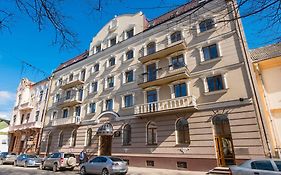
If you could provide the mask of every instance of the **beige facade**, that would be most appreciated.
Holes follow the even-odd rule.
[[[216,0],[206,4],[204,8],[194,11],[199,5],[197,1],[193,1],[151,21],[147,21],[142,13],[117,16],[102,28],[100,32],[94,37],[90,45],[90,50],[74,58],[60,66],[52,75],[50,93],[42,139],[41,154],[57,151],[62,151],[78,153],[85,148],[89,155],[104,154],[104,145],[107,138],[112,139],[112,154],[122,157],[134,166],[151,166],[162,168],[197,170],[207,170],[215,166],[226,166],[246,159],[265,156],[265,150],[252,98],[251,86],[249,81],[243,48],[238,31],[243,29],[236,22],[224,23],[215,23],[223,18],[227,20],[232,18],[234,12],[227,11],[232,8],[232,2],[227,2],[223,0]],[[211,13],[205,9],[213,9]]]
[[[255,49],[250,51],[251,59],[253,64],[254,72],[253,77],[257,83],[257,91],[259,95],[260,105],[263,112],[263,116],[265,125],[267,127],[268,135],[270,141],[272,156],[276,157],[280,157],[281,153],[281,104],[280,100],[281,96],[281,84],[279,80],[279,77],[281,69],[281,43],[271,45],[264,47]]]
[[[46,101],[48,90],[48,79],[44,80],[37,83],[34,83],[29,80],[24,78],[21,81],[18,87],[16,95],[16,101],[14,109],[12,113],[13,114],[11,120],[10,124],[9,129],[10,138],[9,151],[19,153],[38,153],[40,148],[39,142],[41,134],[41,130],[43,127],[43,120],[45,115],[44,113],[46,106]]]

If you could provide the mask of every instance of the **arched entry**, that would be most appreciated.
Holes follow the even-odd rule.
[[[111,156],[112,144],[113,127],[112,126],[110,123],[106,123],[104,124],[98,128],[97,134],[99,138],[99,147],[98,154],[100,155]]]
[[[104,124],[99,127],[96,133],[96,134],[99,138],[98,149],[98,155],[111,155],[112,147],[113,125],[109,122],[116,121],[118,121],[120,117],[119,116],[118,114],[112,111],[104,111],[106,112],[102,112],[97,118],[97,121]]]
[[[222,114],[218,114],[212,118],[212,122],[214,127],[214,133],[216,150],[217,158],[217,162],[218,166],[226,166],[235,164],[235,157],[233,145],[232,136],[230,128],[229,120],[227,117],[227,115]]]

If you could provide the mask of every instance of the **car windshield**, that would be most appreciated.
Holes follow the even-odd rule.
[[[123,161],[122,159],[115,157],[108,157],[114,162],[118,162]]]
[[[37,156],[35,155],[26,155],[27,158],[37,158]]]
[[[64,154],[64,158],[74,157],[75,159],[75,155],[73,154]]]

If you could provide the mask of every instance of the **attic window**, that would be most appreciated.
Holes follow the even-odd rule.
[[[128,39],[134,36],[134,28],[131,29],[127,31],[126,32],[127,39]]]
[[[96,53],[100,52],[101,50],[101,44],[100,44],[96,46]]]

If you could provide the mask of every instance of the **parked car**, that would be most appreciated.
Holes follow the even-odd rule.
[[[73,153],[55,152],[57,153],[53,153],[45,158],[44,160],[43,158],[41,165],[41,169],[52,168],[52,169],[54,172],[62,169],[68,169],[72,171],[76,165],[76,159],[74,154]]]
[[[16,153],[2,152],[0,154],[0,165],[7,163],[11,164],[15,162],[13,161],[15,161],[17,157]]]
[[[81,175],[90,174],[99,174],[104,175],[117,174],[124,175],[127,173],[128,169],[127,162],[121,159],[116,157],[106,156],[98,156],[81,165],[80,168],[80,173]]]
[[[230,170],[232,174],[233,175],[278,175],[276,174],[281,175],[281,159],[260,159],[256,160],[248,160],[238,166],[230,166]]]
[[[14,165],[17,166],[31,167],[31,166],[35,167],[37,166],[39,167],[41,163],[41,158],[39,156],[31,154],[22,154],[18,156],[14,162]]]

